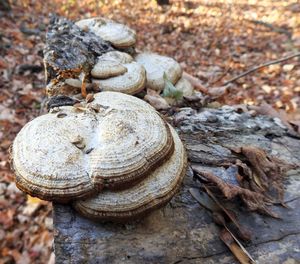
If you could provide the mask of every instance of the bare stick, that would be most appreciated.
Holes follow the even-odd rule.
[[[279,63],[290,59],[296,57],[300,56],[300,52],[293,54],[289,56],[276,60],[270,61],[268,62],[255,67],[227,81],[222,85],[225,86],[230,83],[234,82],[239,79],[249,74],[262,68],[266,67],[270,65]]]

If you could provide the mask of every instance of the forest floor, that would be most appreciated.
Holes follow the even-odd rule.
[[[178,61],[186,72],[200,79],[206,88],[221,87],[229,79],[255,66],[299,52],[300,48],[300,4],[297,0],[274,1],[270,0],[236,1],[225,0],[215,1],[196,0],[192,1],[171,1],[171,5],[162,7],[157,5],[155,1],[144,0],[108,1],[85,0],[81,1],[67,0],[23,1],[17,0],[12,3],[10,12],[0,10],[0,225],[0,263],[54,263],[51,204],[25,195],[15,187],[9,163],[9,148],[16,134],[27,122],[40,114],[45,91],[42,55],[47,25],[49,21],[49,13],[54,12],[74,20],[94,16],[105,16],[128,25],[137,31],[138,38],[137,49],[148,50],[173,57]],[[230,84],[229,93],[216,100],[215,106],[229,104],[267,105],[267,111],[276,110],[282,119],[299,129],[300,123],[300,61],[298,57],[262,69],[246,76]]]

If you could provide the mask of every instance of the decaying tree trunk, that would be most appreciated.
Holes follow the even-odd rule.
[[[201,207],[188,191],[192,187],[199,188],[200,183],[193,179],[193,170],[189,168],[180,192],[171,201],[167,206],[134,223],[126,224],[99,223],[88,220],[78,215],[70,206],[54,204],[55,251],[57,263],[232,263],[236,261],[219,237],[220,228],[212,220],[210,212]],[[203,109],[198,112],[189,108],[185,108],[175,115],[173,121],[182,139],[185,143],[191,165],[199,171],[203,171],[217,175],[226,182],[234,183],[238,169],[234,163],[240,156],[231,149],[250,146],[264,149],[267,153],[291,164],[300,164],[300,139],[290,135],[287,129],[281,124],[280,120],[265,116],[252,117],[249,113],[237,113],[233,107],[224,107],[220,109]],[[226,205],[236,212],[238,221],[253,234],[251,243],[245,245],[247,249],[254,259],[260,263],[283,263],[287,260],[300,261],[300,253],[299,249],[300,239],[300,201],[299,197],[300,177],[300,169],[288,170],[284,184],[286,189],[284,199],[287,208],[280,206],[274,206],[270,209],[282,218],[278,219],[251,212],[241,205],[241,201],[236,199]]]

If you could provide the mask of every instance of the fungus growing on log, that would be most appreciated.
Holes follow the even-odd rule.
[[[172,198],[179,188],[183,179],[187,162],[184,148],[182,143],[174,129],[170,127],[171,129],[175,145],[175,150],[170,159],[155,170],[144,180],[130,188],[117,192],[106,190],[91,198],[84,200],[80,199],[75,202],[74,206],[81,214],[90,218],[105,220],[109,220],[124,221],[138,217],[147,213],[148,212],[165,204]]]
[[[111,91],[122,92],[128,94],[135,94],[141,91],[145,86],[146,80],[146,76],[145,69],[139,64],[133,61],[133,58],[128,54],[123,52],[117,51],[113,51],[105,54],[99,57],[98,61],[92,70],[91,75],[95,78],[91,81],[98,86],[100,90],[107,91]]]
[[[103,55],[99,57],[97,62],[94,66],[91,72],[92,77],[101,79],[105,79],[111,77],[117,76],[125,73],[128,70],[122,64],[126,63],[130,63],[134,60],[133,59],[129,54],[123,52],[115,51],[111,51],[113,52],[108,52]]]
[[[47,89],[47,93],[51,96],[60,94],[64,94],[63,91],[66,85],[65,80],[70,78],[75,79],[80,79],[82,84],[89,75],[91,69],[95,63],[97,58],[106,52],[114,50],[110,44],[110,43],[102,39],[91,32],[87,32],[82,30],[71,21],[65,18],[53,16],[51,18],[46,37],[46,45],[44,49],[44,62],[46,75]]]
[[[129,48],[135,45],[136,41],[136,35],[135,31],[125,25],[121,24],[105,18],[99,17],[94,18],[84,19],[77,22],[75,24],[84,30],[87,30],[94,33],[94,34],[111,43],[114,47],[118,48],[123,49]]]
[[[134,47],[136,39],[136,35],[134,31],[128,27],[114,21],[99,17],[81,20],[75,23],[63,18],[54,17],[51,21],[47,36],[46,47],[44,51],[44,58],[47,81],[47,92],[49,96],[65,95],[79,99],[86,96],[89,92],[110,91],[114,91],[134,95],[140,93],[145,87],[157,91],[157,97],[168,86],[166,82],[176,87],[172,89],[174,95],[177,89],[184,96],[190,96],[193,92],[193,88],[187,80],[182,79],[182,70],[178,62],[171,58],[153,53],[136,53]],[[165,105],[173,105],[178,103],[178,98],[172,97],[172,92],[165,95],[167,101]],[[69,48],[75,46],[74,50]]]
[[[62,106],[58,108],[53,108],[50,112],[31,121],[20,131],[15,140],[12,149],[12,163],[16,178],[16,183],[19,188],[29,194],[46,200],[64,202],[99,195],[104,191],[111,193],[115,197],[111,204],[113,210],[113,203],[118,208],[117,198],[121,190],[125,189],[130,192],[131,188],[137,188],[143,184],[149,185],[143,189],[150,192],[143,194],[150,199],[154,199],[153,193],[155,193],[152,179],[159,177],[157,191],[158,197],[152,202],[146,199],[148,205],[144,207],[139,205],[140,209],[132,215],[139,215],[155,207],[154,204],[162,204],[169,200],[178,188],[185,172],[186,160],[182,146],[176,134],[150,105],[139,99],[125,94],[113,92],[102,92],[95,95],[93,101],[80,108],[73,106]],[[110,217],[103,217],[99,214],[99,219],[110,219]],[[174,140],[176,149],[174,153]],[[176,165],[171,161],[176,160]],[[133,203],[133,207],[138,206]]]
[[[146,75],[145,70],[142,66],[135,62],[131,62],[131,63],[121,65],[127,70],[124,74],[106,79],[100,80],[102,79],[93,79],[93,83],[97,84],[99,88],[100,89],[104,91],[111,91],[122,92],[128,94],[135,94],[139,92],[144,89],[146,80]]]
[[[163,90],[165,85],[164,74],[166,74],[167,78],[175,85],[177,81],[181,78],[182,74],[182,70],[178,62],[173,59],[169,57],[163,56],[153,53],[140,53],[134,59],[146,69],[146,74],[147,78],[146,87],[154,90],[161,91]]]
[[[146,80],[146,76],[145,69],[139,64],[133,61],[133,58],[129,54],[122,52],[117,51],[113,51],[100,56],[97,63],[91,71],[91,75],[95,78],[91,81],[98,85],[99,89],[106,91],[111,91],[122,92],[128,94],[135,94],[141,91],[145,86]]]

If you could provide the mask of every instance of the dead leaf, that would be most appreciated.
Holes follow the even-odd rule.
[[[206,94],[208,93],[208,90],[202,83],[198,78],[194,77],[186,72],[183,72],[183,77],[189,81],[193,86],[195,89]]]
[[[13,220],[15,212],[13,209],[8,209],[6,210],[0,211],[0,225],[2,225],[4,229],[8,229],[9,228],[13,225]]]
[[[290,169],[295,168],[295,165],[291,164],[287,164],[287,163],[269,155],[263,150],[256,147],[244,146],[240,148],[241,153],[247,160],[251,164],[251,168],[253,171],[254,179],[257,184],[267,191],[276,190],[277,194],[277,199],[283,203],[284,188],[283,184],[284,174]]]
[[[215,87],[209,88],[208,93],[211,97],[216,98],[214,99],[222,97],[228,93],[229,86],[227,85],[228,86]]]
[[[160,96],[157,92],[151,89],[147,89],[147,95],[145,95],[144,100],[145,100],[157,110],[166,110],[170,108],[170,106],[164,98]]]
[[[40,198],[33,197],[29,195],[27,195],[27,199],[26,206],[24,208],[22,213],[25,215],[30,216],[32,216],[44,203],[45,205],[45,201],[38,199]]]
[[[192,165],[193,170],[200,175],[216,186],[222,193],[226,199],[230,200],[238,196],[239,196],[246,205],[250,211],[258,211],[269,215],[275,218],[279,218],[279,216],[271,211],[268,207],[268,204],[271,202],[269,198],[260,193],[235,185],[226,182],[217,176],[209,172],[205,172],[201,170],[197,169],[198,168]]]
[[[89,103],[93,101],[94,99],[94,95],[90,93],[88,94],[87,94],[86,98],[85,98],[87,103]]]

